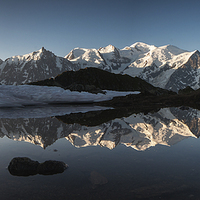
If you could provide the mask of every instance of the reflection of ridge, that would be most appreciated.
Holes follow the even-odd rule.
[[[53,118],[20,118],[18,119],[0,119],[0,133],[1,137],[7,136],[9,138],[18,141],[24,141],[38,145],[44,148],[54,143],[57,139],[66,137],[69,134],[74,130],[78,130],[81,126],[77,124],[71,125],[64,124],[58,121],[57,119]]]
[[[155,113],[150,113],[146,115],[142,113],[132,115],[126,111],[109,110],[92,112],[71,114],[60,117],[54,118],[36,118],[0,119],[0,136],[2,137],[6,136],[11,139],[19,141],[24,141],[39,145],[44,148],[54,143],[58,138],[65,138],[71,142],[75,147],[97,146],[97,145],[111,149],[115,148],[117,145],[122,144],[137,150],[144,150],[152,146],[159,144],[170,146],[175,144],[186,138],[199,134],[198,122],[199,111],[194,110],[192,109],[184,110],[177,108],[165,108]],[[192,125],[194,120],[195,122],[195,126]],[[87,126],[88,123],[91,126]]]
[[[175,144],[188,137],[194,137],[194,135],[191,131],[186,124],[179,120],[172,114],[168,108],[165,108],[156,113],[152,113],[147,115],[141,114],[134,114],[126,118],[115,119],[97,126],[92,127],[82,126],[82,129],[80,131],[71,133],[66,137],[73,145],[77,147],[96,146],[98,145],[110,148],[111,149],[115,148],[119,144],[124,144],[138,150],[144,150],[152,146],[159,144],[170,146]],[[63,119],[66,124],[69,119],[70,123],[77,118],[78,122],[82,123],[87,124],[87,121],[91,120],[91,115],[88,119],[84,113],[84,123],[81,118],[81,114],[75,116],[72,114],[69,116],[64,116],[59,120]],[[97,114],[97,118],[99,118],[98,112]],[[178,111],[181,109],[177,109],[177,113]],[[90,121],[88,125],[91,125]],[[103,115],[101,112],[101,117]]]
[[[85,113],[79,112],[80,113],[75,113],[67,114],[63,116],[56,116],[57,119],[67,124],[70,124],[77,123],[81,125],[90,126],[95,126],[100,125],[104,123],[114,119],[117,118],[127,117],[131,115],[133,113],[128,110],[124,108],[122,109],[111,109],[107,110],[91,111]]]

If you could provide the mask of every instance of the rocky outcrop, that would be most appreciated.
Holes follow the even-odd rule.
[[[73,83],[73,84],[70,85],[66,88],[69,89],[71,91],[76,91],[80,92],[83,91],[92,93],[97,94],[97,93],[101,93],[105,94],[104,90],[103,92],[100,88],[98,88],[94,85],[85,85]]]
[[[137,77],[132,77],[128,75],[124,75],[111,73],[100,69],[90,67],[90,68],[81,69],[77,71],[67,71],[55,77],[56,78],[47,79],[43,81],[39,81],[31,83],[29,83],[33,85],[54,86],[59,86],[64,88],[67,89],[82,91],[92,91],[94,87],[94,92],[101,92],[101,90],[105,90],[126,91],[139,91],[147,93],[149,93],[157,95],[169,93],[169,91],[159,88],[155,87],[143,80]],[[77,90],[77,85],[79,87]],[[89,88],[91,89],[86,89]]]

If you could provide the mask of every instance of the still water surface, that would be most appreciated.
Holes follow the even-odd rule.
[[[118,118],[91,126],[83,125],[76,123],[71,124],[65,123],[56,117],[43,117],[36,115],[29,119],[27,114],[22,117],[6,115],[0,119],[0,133],[1,137],[0,142],[0,189],[1,199],[95,199],[200,199],[200,158],[199,123],[200,111],[189,108],[166,108],[154,113],[149,113],[145,116],[143,113],[135,114],[134,113],[127,117]],[[12,158],[20,156],[27,157],[42,162],[49,160],[54,160],[63,161],[69,165],[69,168],[61,174],[49,175],[50,176],[39,175],[24,177],[16,176],[12,176],[7,169],[7,167]],[[35,108],[31,108],[33,112]]]

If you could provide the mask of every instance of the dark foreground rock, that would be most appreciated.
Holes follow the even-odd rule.
[[[38,168],[37,170],[39,174],[46,175],[50,175],[59,173],[63,173],[65,169],[67,169],[68,166],[63,162],[59,161],[48,160],[50,161],[46,161],[43,163],[39,164]]]
[[[44,175],[51,175],[59,173],[63,173],[68,166],[68,165],[61,161],[48,160],[43,163],[39,163],[38,161],[34,161],[29,158],[25,157],[14,157],[9,164],[8,169],[10,173],[11,174],[17,176],[27,176],[39,174]]]
[[[37,173],[37,169],[39,165],[39,163],[38,161],[34,161],[29,158],[25,157],[16,157],[14,158],[13,158],[9,164],[8,169],[10,173],[10,174],[18,176],[23,176],[36,175]]]

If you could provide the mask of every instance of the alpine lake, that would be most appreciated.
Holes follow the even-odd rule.
[[[0,127],[0,188],[1,200],[27,200],[80,199],[95,200],[102,199],[106,200],[131,199],[183,199],[200,199],[200,141],[198,138],[200,134],[200,111],[187,107],[179,107],[163,108],[156,112],[142,113],[132,113],[125,116],[114,116],[113,111],[115,110],[109,108],[106,110],[90,105],[80,106],[76,105],[70,106],[68,105],[52,106],[43,107],[37,106],[32,106],[25,108],[0,108]],[[40,163],[49,160],[62,161],[70,166],[63,172],[51,175],[39,175],[41,174],[22,176],[12,175],[8,169],[9,162],[15,157],[27,157]]]

